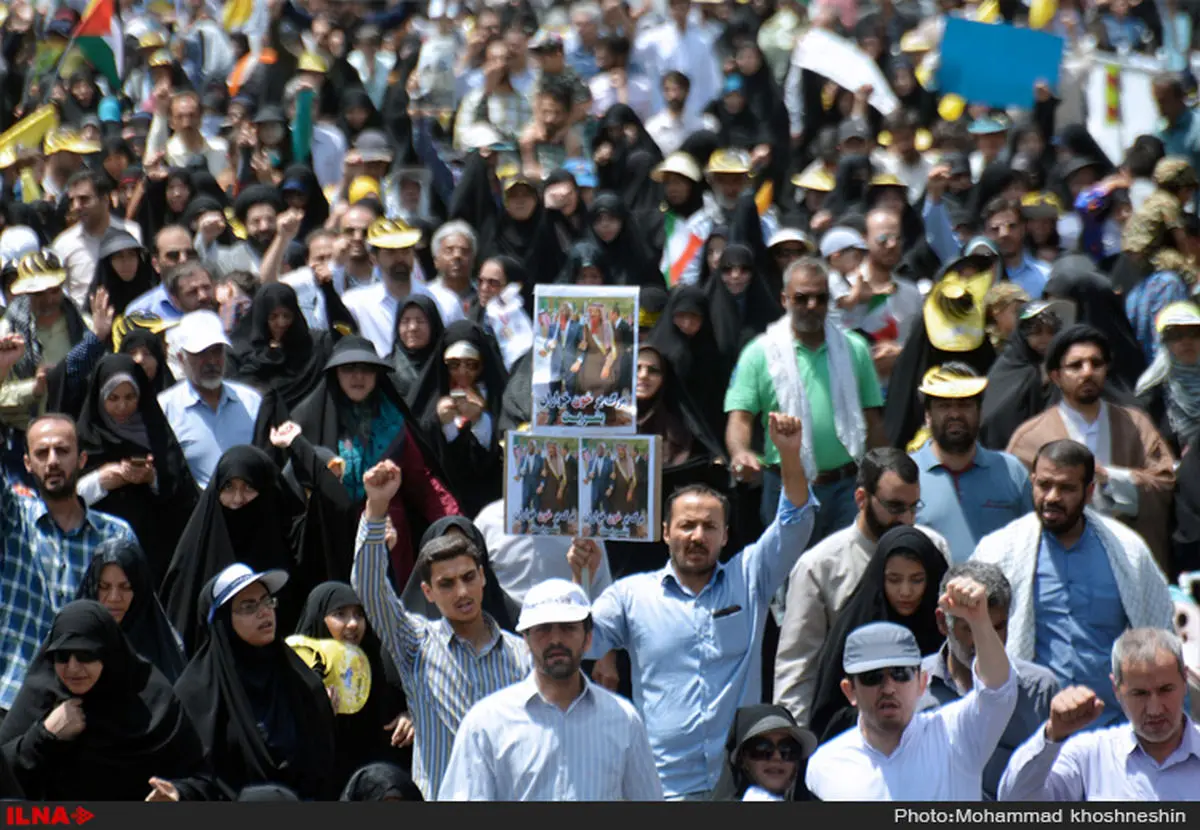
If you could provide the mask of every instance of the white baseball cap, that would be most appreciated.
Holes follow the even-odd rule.
[[[867,250],[867,245],[861,233],[854,229],[845,226],[832,228],[822,238],[820,244],[820,253],[823,258],[852,248],[863,251]]]
[[[217,610],[231,600],[241,591],[255,582],[262,582],[270,594],[275,594],[287,583],[289,576],[285,570],[273,569],[258,573],[243,563],[236,563],[227,567],[219,573],[214,582],[212,590],[213,602],[208,613],[209,623],[213,619]]]
[[[536,626],[553,623],[566,623],[581,622],[591,616],[590,602],[580,586],[562,578],[552,578],[543,581],[531,588],[526,595],[516,627],[517,633],[522,633]]]
[[[231,345],[219,316],[214,312],[207,310],[198,310],[184,315],[176,326],[172,341],[179,348],[191,354],[198,354],[217,344]]]

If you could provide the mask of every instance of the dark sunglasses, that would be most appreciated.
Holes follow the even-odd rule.
[[[168,250],[163,252],[162,259],[170,263],[178,263],[191,260],[199,260],[198,252],[194,249],[182,249],[180,250]]]
[[[880,669],[862,673],[857,675],[857,679],[860,685],[867,687],[874,687],[879,686],[884,682],[885,671],[896,683],[907,683],[914,678],[917,670],[913,667],[892,667],[885,669]]]
[[[750,760],[757,761],[769,761],[778,753],[781,761],[788,762],[797,762],[803,759],[803,750],[799,742],[792,738],[785,738],[777,743],[765,737],[759,737],[745,745],[743,752],[744,756]]]
[[[100,661],[100,656],[97,652],[81,650],[62,650],[53,653],[53,659],[56,664],[67,664],[73,656],[79,663],[92,663]]]
[[[830,297],[828,292],[808,294],[799,292],[792,295],[792,300],[794,304],[804,307],[809,305],[810,303],[814,303],[819,306],[823,306],[828,304]]]

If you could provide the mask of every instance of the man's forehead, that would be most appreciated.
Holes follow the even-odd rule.
[[[64,421],[56,419],[50,419],[37,424],[28,432],[28,441],[31,446],[66,446],[73,447],[75,443],[74,439],[75,433],[74,426]]]
[[[446,579],[459,579],[477,570],[478,566],[470,556],[465,554],[451,559],[433,563],[431,570],[431,576],[434,581]]]

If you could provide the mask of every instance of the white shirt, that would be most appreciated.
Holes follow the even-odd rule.
[[[940,708],[915,714],[891,755],[885,755],[867,743],[858,725],[819,747],[809,761],[805,780],[810,791],[823,801],[980,801],[982,797],[982,773],[1016,707],[1018,693],[1017,672],[1011,668],[1006,682],[996,690],[985,688],[974,670],[975,688],[966,696]]]
[[[873,154],[872,159],[877,168],[881,168],[895,176],[903,182],[907,189],[907,195],[910,203],[915,203],[925,191],[929,173],[933,166],[923,155],[919,155],[916,163],[911,165],[907,164],[897,155],[882,149]]]
[[[296,292],[298,305],[310,329],[324,330],[329,328],[327,318],[326,304],[311,268],[306,266],[280,276],[280,281],[291,286]]]
[[[690,116],[698,117],[707,105],[719,94],[722,80],[718,60],[713,52],[712,43],[698,28],[689,25],[686,31],[681,33],[675,23],[671,21],[651,29],[638,37],[635,47],[635,60],[650,78],[660,79],[672,70],[681,72],[689,78],[690,86],[685,109]],[[660,95],[656,89],[656,100]]]
[[[475,704],[462,719],[438,794],[438,801],[660,801],[663,795],[643,721],[630,702],[599,687],[582,675],[583,691],[565,711],[542,698],[533,673],[525,679],[492,694]]]
[[[503,500],[497,500],[486,506],[474,520],[487,545],[490,564],[505,594],[519,604],[523,604],[526,593],[535,585],[549,578],[572,579],[571,569],[565,557],[573,541],[566,537],[532,536],[510,535],[505,528],[505,505]],[[601,555],[601,565],[590,577],[590,595],[594,600],[613,582],[603,541],[597,540]]]
[[[655,93],[653,85],[646,76],[636,73],[627,73],[627,103],[644,123],[654,112]],[[593,77],[588,83],[592,98],[592,114],[598,118],[602,118],[609,108],[620,102],[617,89],[612,85],[610,73],[604,72]]]
[[[193,156],[200,155],[204,157],[209,171],[212,176],[217,177],[228,168],[228,144],[222,137],[204,138],[205,149],[195,154],[187,148],[179,135],[174,135],[167,141],[166,150],[166,157],[168,165],[175,167],[187,167]]]
[[[998,799],[1009,801],[1114,801],[1125,802],[1200,801],[1200,729],[1194,721],[1185,717],[1183,741],[1161,765],[1145,752],[1128,722],[1108,728],[1077,734],[1060,743],[1048,743],[1043,729],[1039,729],[1014,752],[1000,784]]]
[[[372,341],[380,357],[387,357],[392,351],[395,337],[396,313],[399,301],[389,293],[384,283],[380,282],[352,289],[343,295],[343,303],[356,321],[361,335]],[[410,295],[422,295],[433,296],[428,287],[412,278]],[[456,317],[447,318],[446,311],[442,310],[443,321],[446,325],[463,317],[461,310]]]
[[[669,110],[665,108],[645,122],[645,129],[665,156],[678,150],[686,138],[703,127],[702,119],[697,115],[685,112],[677,117]]]
[[[447,287],[441,277],[437,277],[426,285],[427,292],[435,301],[441,314],[443,321],[446,325],[465,316],[464,306],[466,301],[455,291]]]
[[[81,310],[88,310],[87,294],[95,274],[102,237],[93,237],[87,234],[82,223],[77,223],[58,236],[52,244],[53,251],[66,268],[68,275],[65,291]],[[109,227],[128,232],[141,242],[141,229],[139,225],[110,215]]]
[[[1079,435],[1093,455],[1099,455],[1098,445],[1101,434],[1102,422],[1106,419],[1107,411],[1105,402],[1101,401],[1100,406],[1100,415],[1090,424],[1081,413],[1064,403],[1059,404],[1059,413],[1068,432]],[[1104,446],[1103,453],[1106,457],[1109,453],[1108,448]]]

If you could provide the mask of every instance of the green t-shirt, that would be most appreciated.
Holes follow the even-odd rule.
[[[830,385],[826,343],[813,351],[796,342],[796,352],[800,379],[808,399],[812,418],[814,460],[819,471],[835,470],[855,461],[837,438]],[[731,378],[724,405],[725,411],[744,410],[760,416],[765,430],[769,413],[777,410],[779,405],[766,358],[761,335],[743,349]],[[863,409],[883,407],[883,398],[877,374],[865,339],[857,333],[847,331],[846,336]],[[762,459],[765,466],[779,465],[779,453],[766,434]]]

